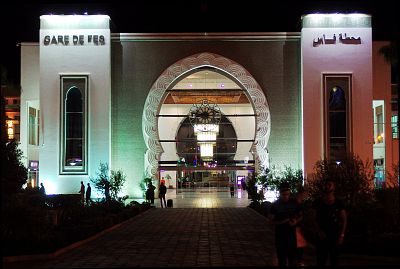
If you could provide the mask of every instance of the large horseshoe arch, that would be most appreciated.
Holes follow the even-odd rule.
[[[162,147],[159,141],[158,128],[158,120],[157,115],[161,106],[166,90],[171,88],[171,85],[178,81],[183,77],[197,69],[206,67],[210,67],[215,69],[238,83],[242,88],[251,102],[256,115],[255,136],[251,151],[253,153],[256,165],[256,170],[269,165],[269,160],[267,146],[270,134],[270,113],[267,101],[263,91],[256,81],[244,67],[229,59],[216,54],[206,52],[190,56],[180,60],[169,67],[162,73],[153,85],[150,90],[145,103],[142,118],[142,128],[144,140],[147,148],[145,155],[145,175],[149,177],[156,177],[158,170],[158,161],[163,151]]]

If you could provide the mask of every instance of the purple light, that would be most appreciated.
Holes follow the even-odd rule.
[[[237,185],[240,186],[241,186],[243,181],[245,180],[245,176],[237,176]]]

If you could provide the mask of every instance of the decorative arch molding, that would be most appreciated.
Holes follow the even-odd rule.
[[[160,75],[151,88],[146,100],[142,116],[142,128],[144,140],[147,148],[145,155],[145,176],[156,177],[158,168],[158,161],[161,155],[164,151],[159,141],[158,128],[158,120],[157,116],[163,102],[166,97],[166,90],[171,88],[183,77],[195,72],[199,69],[203,69],[209,67],[222,74],[230,78],[240,85],[251,102],[256,115],[256,129],[254,141],[251,150],[255,160],[257,171],[261,165],[265,167],[269,165],[269,160],[267,146],[270,134],[270,113],[267,101],[262,89],[256,81],[244,67],[237,63],[225,57],[215,54],[207,52],[193,55],[180,60],[169,67]]]

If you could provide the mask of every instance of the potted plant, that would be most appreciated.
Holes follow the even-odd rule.
[[[166,174],[165,179],[166,177],[167,182],[166,186],[167,185],[169,189],[173,189],[173,185],[171,185],[171,176],[168,174]]]

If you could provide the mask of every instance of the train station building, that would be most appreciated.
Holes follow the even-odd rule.
[[[140,182],[146,177],[153,177],[155,184],[164,179],[169,188],[178,190],[183,187],[224,188],[233,183],[237,187],[254,172],[271,165],[286,166],[303,170],[306,178],[313,172],[314,163],[322,159],[341,160],[350,154],[356,154],[363,160],[374,161],[376,181],[385,181],[385,172],[398,162],[398,143],[397,112],[392,107],[390,67],[379,53],[379,49],[389,42],[373,41],[371,16],[363,14],[310,14],[302,17],[302,32],[207,33],[111,33],[110,28],[110,17],[106,15],[45,15],[40,17],[39,43],[21,43],[21,109],[20,128],[21,146],[29,169],[29,181],[34,187],[43,182],[48,193],[76,193],[81,181],[87,182],[98,173],[99,163],[107,163],[112,170],[123,170],[127,179],[122,193],[133,198],[142,196]],[[180,185],[182,178],[188,179],[185,186]]]

